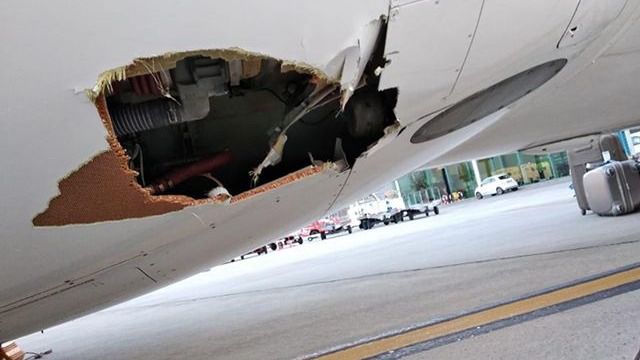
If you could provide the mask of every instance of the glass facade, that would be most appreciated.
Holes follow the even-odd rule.
[[[509,175],[521,185],[528,184],[560,177],[569,176],[569,170],[568,159],[565,151],[548,155],[531,155],[520,153],[516,153],[494,157],[487,159],[482,159],[478,161],[478,166],[480,173],[480,177],[483,179],[490,176],[503,173]]]
[[[512,153],[476,160],[477,174],[474,170],[473,162],[469,161],[447,166],[443,168],[423,169],[417,170],[397,180],[397,185],[407,206],[428,202],[435,199],[440,199],[445,195],[462,193],[465,198],[472,197],[478,181],[494,175],[507,174],[520,184],[525,185],[562,177],[570,176],[568,158],[567,153],[563,151],[546,155],[532,155],[521,153]],[[621,140],[628,155],[640,154],[640,128],[625,129],[617,133]]]
[[[440,167],[439,169],[430,169],[418,170],[398,179],[398,186],[405,202],[408,206],[416,204],[426,203],[433,200],[441,198],[442,194],[447,194],[447,186],[443,172]]]
[[[453,197],[458,198],[457,193],[462,193],[464,198],[473,197],[477,184],[472,162],[468,161],[440,168],[426,169],[417,170],[397,180],[399,189],[407,206],[428,202],[435,199],[440,199],[444,195],[457,194]],[[507,174],[522,185],[530,184],[555,178],[569,176],[569,167],[566,151],[547,155],[531,155],[520,153],[513,153],[477,160],[477,165],[480,179],[500,174]]]
[[[466,198],[472,196],[476,186],[477,186],[472,166],[470,162],[465,162],[449,166],[445,168],[450,187],[450,192],[462,192]]]
[[[556,177],[561,177],[570,176],[568,159],[567,152],[561,152],[549,155],[554,172]]]

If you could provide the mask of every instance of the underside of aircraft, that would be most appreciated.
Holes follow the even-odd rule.
[[[0,243],[0,341],[16,338],[166,285],[240,255],[347,204],[417,167],[441,165],[518,150],[542,152],[574,146],[593,135],[638,124],[640,111],[640,3],[624,0],[436,0],[278,1],[247,0],[228,2],[111,2],[104,4],[77,1],[66,5],[25,1],[8,4],[0,16],[3,49],[0,129],[3,135]]]

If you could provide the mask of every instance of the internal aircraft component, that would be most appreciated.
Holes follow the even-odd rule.
[[[287,139],[287,135],[283,133],[278,135],[276,139],[263,161],[254,169],[249,172],[252,178],[252,185],[256,185],[259,177],[262,172],[266,167],[276,165],[281,161]]]
[[[166,94],[171,84],[171,78],[167,71],[155,72],[157,73],[143,75],[130,78],[128,82],[134,93],[140,96],[151,95],[162,96]]]
[[[342,73],[341,86],[343,89],[341,99],[341,104],[343,111],[351,97],[360,85],[362,81],[365,70],[375,52],[379,37],[387,35],[383,26],[384,22],[382,18],[369,22],[363,30],[358,45],[351,48],[346,51],[342,68]]]
[[[284,129],[280,132],[280,126],[273,130],[278,134],[269,151],[266,157],[258,166],[258,167],[250,172],[253,184],[257,183],[258,178],[262,172],[264,168],[278,164],[281,160],[287,138],[286,134],[287,130],[303,117],[311,111],[323,100],[333,92],[337,87],[337,85],[329,85],[321,89],[318,88],[296,107],[287,114],[283,123]]]
[[[558,59],[539,65],[517,74],[475,94],[461,101],[427,122],[412,135],[411,142],[416,144],[435,139],[467,126],[510,105],[544,84],[560,72],[567,63],[567,59]]]
[[[111,107],[111,115],[116,135],[120,136],[171,125],[182,122],[184,118],[181,110],[178,104],[170,100],[155,100],[137,104],[118,104]]]
[[[162,193],[175,187],[176,186],[193,177],[207,174],[231,162],[232,158],[230,152],[226,151],[221,153],[202,159],[190,164],[175,169],[157,179],[148,189],[152,194]]]
[[[170,125],[186,121],[199,120],[207,116],[210,110],[209,97],[226,95],[229,90],[229,70],[226,62],[202,57],[193,57],[177,62],[176,67],[173,72],[173,80],[167,77],[164,72],[134,77],[116,88],[121,91],[125,88],[120,97],[122,103],[112,106],[112,117],[116,134],[120,136]],[[177,99],[171,96],[167,87],[174,82]],[[154,95],[164,97],[159,100],[143,101]],[[136,96],[126,92],[126,85],[128,85]],[[234,75],[237,81],[238,72],[234,71]]]
[[[347,103],[346,112],[342,112],[340,79],[330,80],[309,67],[287,64],[272,58],[226,50],[180,55],[172,54],[170,58],[146,59],[127,69],[135,75],[108,84],[105,98],[109,115],[118,142],[130,157],[127,165],[139,174],[136,180],[152,194],[183,195],[196,199],[212,197],[224,201],[259,184],[273,181],[311,165],[316,166],[335,161],[337,148],[341,149],[340,160],[347,166],[384,135],[383,129],[396,121],[393,111],[398,92],[389,90],[377,92],[377,76],[368,70],[357,77],[363,79]],[[360,68],[365,69],[365,60],[377,64],[382,63],[380,50],[369,60],[361,58]]]
[[[350,135],[356,138],[372,138],[381,136],[384,130],[385,124],[385,114],[382,96],[376,91],[362,91],[352,97],[345,110],[345,114],[347,121],[347,129]]]

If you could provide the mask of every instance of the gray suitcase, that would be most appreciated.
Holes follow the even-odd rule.
[[[630,213],[636,210],[640,207],[640,164],[633,160],[628,160],[620,162],[613,161],[586,173],[583,180],[587,201],[592,211],[602,216],[615,216]]]
[[[583,178],[587,170],[587,164],[599,164],[604,161],[603,152],[609,152],[610,158],[612,160],[622,161],[627,159],[624,149],[617,136],[611,134],[601,135],[599,139],[595,139],[586,146],[569,151],[568,155],[571,172],[572,181],[578,205],[584,216],[587,210],[590,210],[586,197],[583,184]]]

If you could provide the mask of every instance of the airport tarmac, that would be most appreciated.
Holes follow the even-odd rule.
[[[331,238],[221,266],[145,296],[17,340],[24,350],[38,352],[53,349],[53,353],[43,358],[54,360],[126,359],[130,360],[183,359],[351,359],[364,357],[422,359],[634,359],[640,348],[640,214],[609,218],[580,214],[566,178],[523,188],[517,192],[481,200],[470,200],[443,207],[440,215]]]

